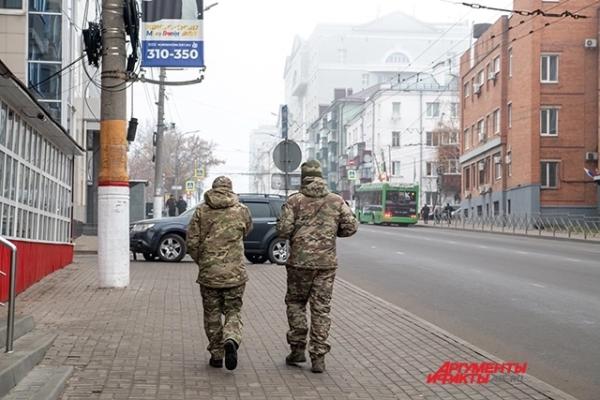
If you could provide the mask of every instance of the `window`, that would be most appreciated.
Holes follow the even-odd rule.
[[[362,74],[362,84],[363,88],[367,88],[369,85],[370,78],[368,73],[364,73],[366,74]]]
[[[399,52],[396,52],[391,54],[386,58],[385,63],[388,64],[401,64],[406,65],[410,63],[410,61],[408,57],[403,53]]]
[[[455,174],[459,172],[459,163],[457,159],[451,159],[449,160],[448,161],[448,166],[447,173],[451,174]]]
[[[458,103],[451,103],[450,108],[450,113],[452,118],[457,118],[458,116]]]
[[[501,153],[496,153],[493,157],[494,161],[494,165],[495,177],[496,180],[500,180],[502,177],[502,168],[501,157]]]
[[[339,63],[343,64],[346,63],[347,53],[347,49],[343,48],[339,48],[341,49],[338,49],[338,59]]]
[[[478,121],[477,125],[478,137],[480,142],[484,141],[486,137],[485,126],[485,121],[482,119]]]
[[[558,82],[558,55],[541,55],[541,83],[553,83]]]
[[[271,211],[268,203],[254,203],[250,202],[244,204],[248,206],[248,207],[253,218],[267,218],[271,217]]]
[[[392,175],[395,176],[400,176],[401,162],[399,161],[393,161],[392,164]]]
[[[479,71],[476,84],[479,84],[477,85],[482,86],[484,84],[485,80],[485,74],[483,70]]]
[[[481,160],[477,163],[479,174],[479,186],[483,185],[487,183],[487,172],[488,168],[487,167],[488,161],[486,158],[485,160]]]
[[[464,130],[463,134],[464,136],[463,140],[464,144],[464,148],[465,150],[470,148],[470,132],[468,128]]]
[[[400,133],[399,131],[395,131],[393,132],[392,133],[392,146],[395,147],[399,147],[401,144],[400,137]]]
[[[541,161],[541,188],[558,188],[558,173],[559,161]]]
[[[463,169],[464,183],[465,189],[468,190],[470,189],[471,180],[470,171],[470,167],[467,167]]]
[[[508,73],[509,77],[512,77],[512,69],[513,55],[512,48],[509,48],[508,51]]]
[[[435,162],[426,162],[426,176],[434,177],[437,176],[437,172]]]
[[[427,103],[426,106],[426,116],[431,118],[434,117],[439,117],[439,112],[440,112],[439,108],[440,104],[437,102],[433,102],[431,103]]]
[[[493,132],[496,134],[500,133],[500,110],[498,109],[493,112]]]
[[[541,116],[540,131],[541,135],[552,136],[556,136],[558,133],[558,108],[542,108],[541,113],[540,111]]]
[[[510,150],[507,154],[506,158],[507,176],[512,176],[512,154]]]
[[[482,205],[478,205],[477,208],[477,215],[478,217],[482,217],[483,213],[483,210]]]
[[[23,8],[22,1],[23,0],[0,0],[0,9],[19,9],[19,10]]]
[[[507,108],[507,114],[508,124],[508,128],[512,128],[512,103],[508,103]]]
[[[493,63],[488,63],[487,66],[487,72],[488,80],[491,80],[494,75],[494,67]]]
[[[499,73],[500,71],[500,57],[498,56],[499,57],[495,57],[493,61],[493,70],[494,74]]]
[[[428,131],[430,132],[426,132],[426,146],[437,146],[437,142],[434,132]]]
[[[509,198],[507,201],[507,213],[510,214],[511,214],[511,201]]]
[[[396,118],[400,117],[401,105],[401,103],[399,102],[393,102],[392,105],[392,114],[394,118]]]
[[[468,82],[464,84],[463,91],[463,95],[465,98],[469,97],[470,93],[469,88],[470,86]]]

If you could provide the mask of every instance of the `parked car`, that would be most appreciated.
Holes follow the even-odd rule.
[[[179,216],[156,219],[137,221],[130,225],[130,250],[135,253],[141,253],[147,261],[158,259],[169,262],[180,262],[187,252],[185,241],[187,232],[187,228],[196,208],[191,208]],[[248,207],[252,215],[253,229],[244,242],[246,258],[253,263],[263,263],[268,260],[278,264],[285,264],[288,254],[287,242],[277,237],[275,226],[284,201],[282,196],[272,195],[240,194],[240,201]]]

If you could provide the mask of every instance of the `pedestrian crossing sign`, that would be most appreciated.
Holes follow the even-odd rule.
[[[352,181],[357,179],[357,177],[356,170],[348,170],[347,172],[347,176],[348,180],[352,180]]]

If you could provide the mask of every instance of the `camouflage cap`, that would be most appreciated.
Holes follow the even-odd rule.
[[[224,176],[218,176],[213,182],[212,187],[213,189],[220,188],[226,188],[231,190],[232,188],[232,182],[228,177]]]
[[[301,165],[301,178],[302,180],[307,177],[311,176],[316,177],[322,177],[322,175],[321,164],[316,160],[311,160],[307,161]]]

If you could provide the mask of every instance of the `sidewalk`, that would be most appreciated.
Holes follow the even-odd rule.
[[[176,264],[131,262],[131,286],[123,290],[96,289],[96,257],[91,255],[79,255],[71,266],[50,276],[17,298],[18,312],[34,316],[38,329],[54,330],[60,333],[42,365],[70,365],[76,368],[61,399],[249,399],[328,399],[458,399],[462,400],[535,399],[573,399],[532,377],[526,376],[523,382],[511,383],[500,382],[481,385],[432,385],[426,383],[426,375],[437,371],[444,361],[474,362],[495,360],[481,351],[420,319],[341,280],[336,282],[332,312],[333,323],[330,340],[333,349],[327,359],[327,371],[323,374],[311,374],[309,364],[301,368],[289,367],[283,362],[288,349],[285,339],[287,327],[284,304],[285,268],[268,264],[249,266],[250,281],[247,287],[244,309],[244,341],[240,350],[240,363],[234,373],[208,367],[207,345],[202,326],[202,306],[198,287],[195,283],[196,265],[188,262]]]

